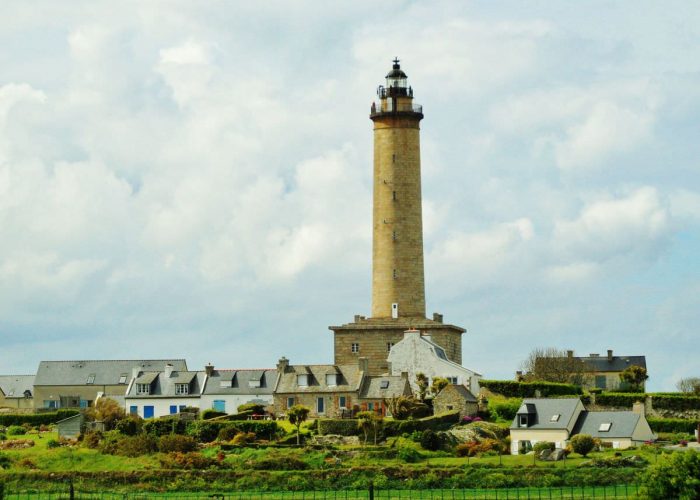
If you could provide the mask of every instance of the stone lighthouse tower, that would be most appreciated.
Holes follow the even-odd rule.
[[[378,100],[372,104],[370,115],[374,128],[372,295],[371,317],[356,315],[352,323],[329,327],[334,333],[335,364],[355,364],[360,357],[368,358],[369,374],[382,374],[388,370],[387,356],[392,346],[402,339],[407,329],[417,329],[430,336],[432,341],[441,346],[451,361],[461,364],[461,337],[465,329],[442,323],[442,315],[434,314],[432,320],[426,318],[423,245],[419,125],[423,117],[422,107],[413,102],[413,90],[408,84],[407,77],[396,58],[391,70],[386,76],[386,82],[377,91]]]

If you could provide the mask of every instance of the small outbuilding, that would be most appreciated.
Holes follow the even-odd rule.
[[[59,439],[77,439],[83,429],[85,422],[84,416],[81,412],[77,414],[59,421],[56,425]]]
[[[473,416],[477,414],[478,410],[478,400],[464,385],[458,384],[450,384],[443,388],[433,399],[433,408],[435,414],[443,413],[458,410],[461,418],[468,416]]]

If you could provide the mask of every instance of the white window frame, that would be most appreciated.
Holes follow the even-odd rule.
[[[185,395],[189,394],[189,384],[183,383],[179,383],[175,384],[175,391],[176,395]]]
[[[297,385],[300,387],[308,387],[309,385],[309,375],[307,374],[297,374]]]
[[[359,353],[359,343],[352,343],[351,346],[351,352],[356,354]]]
[[[528,420],[527,415],[519,415],[518,417],[519,426],[522,427],[526,427],[528,424]]]
[[[146,384],[138,383],[136,385],[136,393],[139,394],[150,394],[150,384]]]

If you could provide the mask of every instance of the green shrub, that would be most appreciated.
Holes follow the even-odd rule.
[[[693,420],[674,418],[660,418],[648,417],[647,420],[653,432],[680,433],[693,434],[695,430],[700,422],[700,420]]]
[[[542,442],[538,442],[533,446],[533,450],[537,456],[538,455],[543,451],[546,450],[554,451],[556,446],[555,447],[555,443],[551,442],[541,441]]]
[[[157,451],[157,442],[155,438],[147,434],[142,434],[135,436],[125,436],[121,435],[114,430],[105,434],[104,438],[99,442],[99,449],[101,453],[131,457],[135,457],[151,453]]]
[[[198,452],[190,452],[186,453],[176,452],[172,452],[159,457],[160,464],[165,469],[202,470],[221,465],[221,463],[215,459],[206,456]]]
[[[589,453],[593,450],[595,446],[595,442],[593,438],[589,435],[585,434],[577,434],[572,437],[570,441],[570,445],[573,451],[585,457]]]
[[[488,403],[488,409],[492,420],[512,421],[515,417],[519,409],[522,404],[522,400],[517,398],[507,399],[492,398]]]
[[[1,432],[0,433],[0,441],[2,441],[6,440],[6,434]]]
[[[546,397],[572,395],[581,395],[582,391],[581,387],[571,384],[547,382],[522,382],[506,380],[479,380],[480,386],[488,389],[492,392],[511,398],[529,398],[536,397],[538,390],[541,397]]]
[[[295,457],[289,456],[285,456],[283,457],[269,457],[251,461],[248,465],[251,468],[255,470],[268,470],[272,471],[289,470],[304,470],[308,468],[308,465],[303,461]]]
[[[647,499],[693,499],[700,498],[700,454],[690,450],[685,452],[663,456],[659,462],[648,467],[642,478],[643,488]]]
[[[694,410],[700,409],[700,396],[682,394],[676,395],[668,395],[652,394],[652,404],[655,409],[664,409],[677,411]]]
[[[334,435],[351,436],[358,435],[359,433],[358,423],[357,419],[317,419],[318,433],[321,435],[326,435],[330,434]]]
[[[84,446],[90,449],[96,449],[99,447],[100,443],[104,436],[102,432],[97,430],[93,431],[89,431],[84,434],[82,438],[83,447]]]
[[[12,462],[9,456],[5,455],[7,454],[0,453],[0,469],[6,469],[10,467]],[[1,495],[0,498],[2,498]]]
[[[46,444],[46,445],[48,449],[52,449],[60,447],[61,445],[58,440],[54,439],[49,439]]]
[[[416,420],[407,420],[403,421],[389,420],[385,420],[383,424],[384,428],[384,432],[386,436],[392,436],[401,435],[405,433],[409,434],[415,431],[422,431],[428,429],[435,431],[448,429],[460,421],[459,411],[453,411],[429,417]]]
[[[237,407],[237,413],[249,412],[253,414],[260,415],[265,414],[265,405],[258,403],[247,403]]]
[[[407,463],[414,463],[419,461],[424,458],[422,454],[413,448],[411,447],[403,447],[398,450],[397,457]]]
[[[227,415],[227,413],[225,412],[219,411],[212,409],[205,409],[201,414],[201,419],[206,420],[210,419]]]
[[[430,429],[428,429],[422,432],[420,441],[421,447],[426,450],[433,451],[439,450],[442,446],[442,441],[439,435]]]
[[[603,406],[610,406],[617,407],[632,408],[633,404],[638,401],[645,401],[646,395],[643,393],[621,393],[603,392],[603,393],[596,395],[596,404]]]
[[[158,440],[158,450],[163,453],[176,452],[185,453],[195,451],[197,448],[197,443],[195,439],[189,436],[174,434],[161,436]]]
[[[24,427],[20,425],[12,425],[7,428],[7,435],[10,436],[25,435],[27,431],[28,430]]]
[[[155,438],[170,434],[185,434],[186,430],[186,422],[177,417],[172,417],[164,417],[153,419],[148,419],[142,424],[143,432]]]
[[[276,437],[280,432],[280,428],[276,422],[263,420],[259,421],[238,421],[214,420],[198,420],[200,421],[189,422],[187,426],[187,434],[190,435],[200,442],[211,442],[217,439],[228,441],[241,432],[251,432],[255,434],[257,439],[268,439]]]
[[[251,432],[245,433],[247,432],[240,432],[235,435],[231,441],[231,444],[238,446],[247,446],[255,441],[255,434]]]
[[[128,415],[127,417],[118,421],[115,426],[115,429],[123,435],[134,436],[138,434],[142,431],[144,421],[140,417],[133,415]]]

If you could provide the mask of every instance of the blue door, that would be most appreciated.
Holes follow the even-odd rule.
[[[154,416],[154,406],[144,406],[144,419],[153,418]]]
[[[172,415],[177,414],[177,406],[175,405],[170,405],[169,409],[170,411],[168,412]]]

